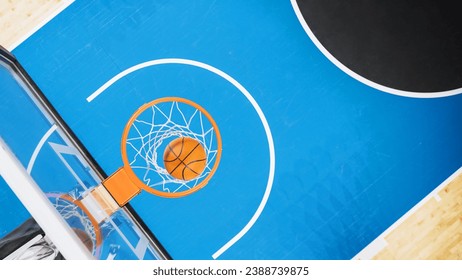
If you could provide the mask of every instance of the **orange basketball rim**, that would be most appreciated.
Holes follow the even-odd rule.
[[[120,206],[124,205],[143,190],[158,196],[170,198],[179,198],[193,193],[204,187],[212,177],[217,169],[221,158],[222,146],[221,136],[217,125],[209,113],[199,105],[185,98],[173,97],[166,97],[157,99],[145,104],[136,110],[127,123],[122,134],[121,151],[123,166],[105,180],[103,184]],[[160,149],[169,141],[177,141],[183,139],[193,139],[199,143],[206,153],[206,165],[203,172],[197,176],[190,176],[186,179],[174,176],[163,165]]]

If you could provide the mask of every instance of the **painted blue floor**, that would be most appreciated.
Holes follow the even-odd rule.
[[[190,196],[178,199],[159,198],[144,192],[130,203],[171,255],[177,259],[209,259],[246,226],[256,212],[260,214],[245,234],[226,250],[215,256],[221,259],[350,259],[462,165],[461,96],[427,99],[408,98],[381,92],[353,79],[330,62],[310,40],[299,23],[289,1],[184,1],[136,1],[77,1],[17,48],[13,52],[68,124],[106,172],[111,175],[121,164],[120,139],[124,125],[136,108],[149,101],[164,96],[185,97],[201,105],[213,116],[222,134],[223,146],[222,160],[216,174],[204,189]],[[151,61],[152,65],[126,75],[89,103],[86,99],[111,78],[132,66]],[[272,171],[271,141],[275,143],[274,175]],[[262,203],[265,192],[270,192],[267,203]],[[254,98],[258,106],[251,105]],[[265,130],[266,120],[270,128]]]

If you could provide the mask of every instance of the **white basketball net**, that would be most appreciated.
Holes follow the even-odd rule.
[[[216,134],[211,123],[203,113],[198,109],[188,104],[175,101],[169,101],[156,104],[143,111],[133,123],[128,134],[126,145],[127,145],[127,155],[130,166],[137,176],[145,185],[162,192],[167,192],[171,193],[182,192],[195,187],[206,178],[212,170],[217,154],[217,147]],[[171,141],[180,137],[189,137],[199,141],[206,153],[206,166],[203,172],[197,177],[188,181],[178,179],[169,174],[167,170],[164,168],[163,155],[166,145]]]
[[[88,216],[82,209],[75,204],[63,198],[58,195],[49,195],[50,200],[54,207],[65,220],[71,228],[75,229],[80,230],[86,233],[87,237],[91,239],[92,245],[92,254],[96,255],[99,248],[97,248],[97,242],[95,228]]]

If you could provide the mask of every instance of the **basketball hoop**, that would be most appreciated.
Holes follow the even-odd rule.
[[[89,251],[97,258],[99,258],[101,251],[102,236],[100,227],[97,221],[93,217],[93,216],[82,203],[80,200],[75,199],[68,194],[48,193],[47,196],[55,208],[66,221]]]
[[[217,169],[221,156],[222,146],[221,137],[217,125],[209,113],[199,105],[187,99],[175,97],[167,97],[154,100],[141,106],[131,117],[127,123],[123,132],[121,149],[123,166],[102,183],[121,206],[125,204],[142,190],[163,197],[176,198],[188,195],[204,187],[209,181]]]

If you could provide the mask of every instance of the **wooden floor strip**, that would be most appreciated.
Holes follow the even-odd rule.
[[[431,194],[409,212],[376,240],[367,247],[353,259],[397,260],[458,260],[462,259],[462,169],[460,169],[441,185]],[[373,244],[378,242],[387,244],[378,248]]]
[[[0,0],[0,45],[11,51],[13,49],[57,14],[73,2],[70,0]]]

